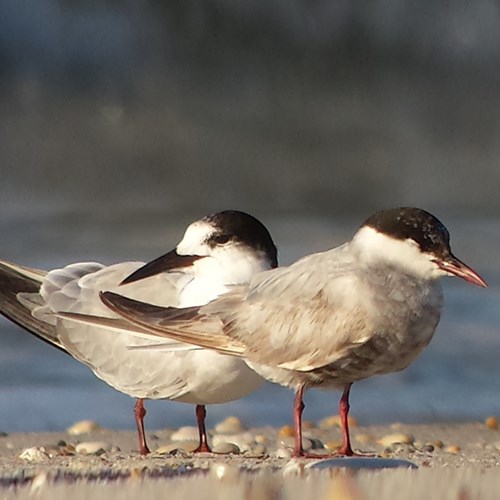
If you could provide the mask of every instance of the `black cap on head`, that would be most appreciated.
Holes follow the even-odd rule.
[[[451,254],[449,243],[449,233],[447,229],[438,219],[428,212],[421,209],[410,207],[401,207],[377,212],[365,221],[363,225],[371,227],[382,233],[397,239],[413,239],[419,246],[421,251],[427,253],[432,253],[441,257],[445,257]]]
[[[221,245],[230,241],[240,242],[255,250],[265,253],[269,259],[272,267],[277,267],[277,250],[275,245],[269,232],[263,224],[253,216],[243,212],[230,210],[220,212],[205,217],[201,220],[210,224],[214,227],[215,231],[207,240],[206,243],[211,246]]]

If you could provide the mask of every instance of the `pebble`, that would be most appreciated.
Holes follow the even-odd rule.
[[[75,446],[74,446],[70,444],[66,444],[65,446],[59,445],[59,454],[63,456],[67,456],[74,455],[76,451]]]
[[[73,436],[77,436],[83,434],[87,434],[98,430],[101,428],[97,422],[90,420],[83,420],[73,424],[73,425],[66,430],[67,433]]]
[[[334,427],[341,427],[340,415],[334,415],[327,417],[320,420],[319,425],[320,428],[326,429]],[[355,417],[348,416],[348,424],[350,428],[357,427],[358,423]]]
[[[18,458],[32,462],[36,462],[43,461],[50,457],[49,453],[46,450],[44,446],[36,446],[24,449],[19,455]]]
[[[239,448],[236,444],[229,442],[220,442],[212,447],[212,451],[215,453],[224,454],[237,454],[241,453]]]
[[[457,454],[461,452],[461,447],[457,445],[448,445],[444,450],[445,452],[453,454]]]
[[[282,439],[281,439],[280,443],[282,447],[289,448],[293,448],[295,444],[295,441],[293,437],[287,437]],[[313,447],[313,442],[308,438],[303,438],[302,441],[302,446],[305,451],[311,450]]]
[[[87,442],[81,442],[75,446],[75,452],[82,454],[99,454],[103,452],[111,451],[112,445],[104,441],[91,441]]]
[[[490,416],[485,419],[485,423],[486,427],[492,430],[498,430],[499,427],[498,420],[497,418],[493,416]]]
[[[262,444],[256,444],[252,449],[245,453],[246,456],[257,458],[264,456],[267,454],[267,447]]]
[[[324,443],[324,447],[328,449],[328,450],[335,451],[341,448],[342,444],[342,441],[328,441]]]
[[[195,441],[199,443],[199,432],[198,427],[192,426],[184,426],[177,429],[170,437],[171,441],[177,442],[177,441],[181,442],[188,441]]]
[[[369,434],[358,434],[354,436],[354,439],[358,442],[364,444],[370,444],[374,442],[375,440],[374,436],[373,436]]]
[[[426,453],[430,453],[434,452],[435,448],[436,447],[432,444],[430,443],[426,443],[419,447],[419,450]]]
[[[431,442],[431,443],[435,448],[442,449],[444,447],[444,443],[440,440],[438,439]]]
[[[232,435],[213,435],[212,442],[213,446],[217,446],[219,443],[233,443],[238,447],[241,452],[249,451],[253,447],[255,443],[255,439],[253,435],[249,432],[244,432],[244,433]]]
[[[269,440],[266,436],[261,434],[258,434],[254,436],[254,439],[255,443],[262,444],[268,444]]]
[[[199,446],[199,441],[188,440],[186,441],[178,441],[161,446],[155,450],[155,453],[163,455],[163,454],[167,454],[171,453],[175,450],[180,450],[186,452],[191,453]]]
[[[293,453],[291,449],[285,448],[278,448],[275,453],[275,456],[278,458],[291,458]]]
[[[408,452],[411,453],[415,451],[415,449],[411,446],[400,443],[394,443],[384,448],[384,453],[389,454],[399,454]]]
[[[294,430],[292,426],[288,425],[285,425],[281,427],[278,432],[278,437],[283,438],[289,437],[293,437],[294,435]]]
[[[312,444],[311,449],[324,449],[324,445],[322,441],[320,439],[311,437],[306,438],[310,440]]]
[[[245,426],[243,424],[239,418],[234,416],[230,416],[225,419],[216,425],[214,429],[219,434],[235,434],[240,433],[246,430]]]
[[[395,433],[384,436],[377,441],[380,444],[386,447],[396,443],[408,444],[412,444],[414,442],[414,438],[411,434],[399,433]]]

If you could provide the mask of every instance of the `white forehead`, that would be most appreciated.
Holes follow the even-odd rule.
[[[209,236],[211,236],[214,232],[214,227],[209,223],[201,220],[193,223],[187,228],[181,241],[177,246],[178,253],[184,255],[188,254],[207,255],[208,248],[205,242]]]

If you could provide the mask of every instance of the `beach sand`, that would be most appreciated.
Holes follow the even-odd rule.
[[[194,443],[196,429],[189,427],[148,432],[149,443],[153,453],[146,457],[138,455],[136,432],[94,428],[94,424],[78,424],[84,434],[54,433],[21,433],[4,435],[0,439],[0,483],[2,498],[94,498],[195,498],[207,499],[260,498],[287,499],[321,498],[358,499],[406,498],[473,499],[500,498],[500,433],[497,419],[491,416],[486,422],[414,425],[398,424],[365,427],[352,425],[353,448],[382,458],[368,458],[360,466],[358,461],[349,459],[337,460],[333,464],[322,459],[290,459],[290,447],[293,441],[290,427],[245,429],[238,419],[229,419],[211,430],[211,438],[217,449],[239,451],[234,454],[193,454],[187,451]],[[340,443],[340,434],[336,416],[317,424],[306,423],[305,443],[312,453],[329,453]],[[400,468],[370,469],[374,466],[393,464],[391,459],[410,461],[419,468],[410,469],[407,464]]]

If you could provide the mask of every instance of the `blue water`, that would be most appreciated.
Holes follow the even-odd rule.
[[[499,241],[500,223],[494,220],[447,217],[445,221],[452,233],[452,246],[456,254],[479,271],[490,284],[490,288],[483,290],[456,279],[445,279],[445,310],[436,335],[428,348],[412,366],[401,373],[378,377],[355,384],[351,398],[352,413],[364,424],[398,421],[412,422],[480,419],[492,414],[500,414],[500,308]],[[91,418],[108,427],[134,429],[133,400],[111,389],[75,360],[38,340],[2,318],[0,324],[0,431],[22,431],[62,430],[78,419]],[[99,209],[86,209],[80,214],[48,205],[37,210],[10,203],[4,204],[0,226],[3,258],[33,266],[48,268],[76,261],[90,259],[109,263],[130,258],[150,259],[173,247],[179,239],[184,226],[194,218],[187,215],[175,217],[159,210],[145,218]],[[331,218],[326,216],[275,216],[256,214],[267,224],[279,246],[281,263],[289,263],[304,254],[334,246],[348,239],[361,221],[357,218]],[[259,391],[240,401],[208,408],[208,423],[212,425],[227,415],[238,415],[249,425],[279,425],[291,422],[292,392],[269,383]],[[147,425],[149,429],[194,424],[194,408],[184,403],[147,402]],[[311,390],[306,396],[305,418],[315,420],[336,412],[339,393]]]

